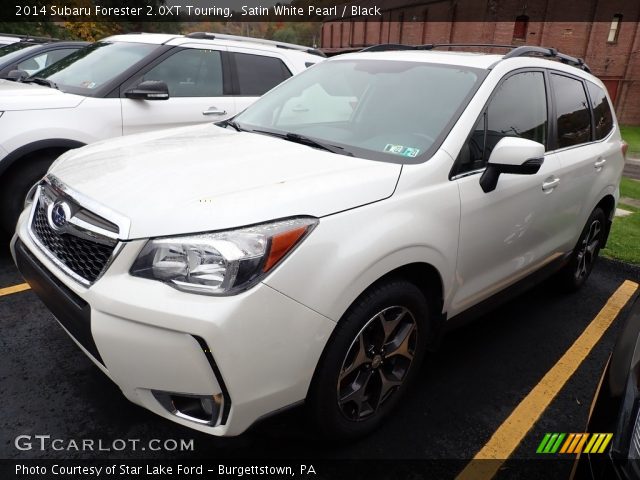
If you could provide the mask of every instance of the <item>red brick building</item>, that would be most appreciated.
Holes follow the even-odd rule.
[[[614,102],[620,122],[626,124],[640,124],[640,0],[575,0],[571,2],[552,0],[360,0],[352,5],[380,7],[381,16],[351,16],[351,5],[347,4],[345,17],[325,20],[322,27],[321,47],[328,53],[354,50],[367,46],[383,43],[421,44],[430,43],[470,43],[519,45],[526,44],[553,47],[564,53],[583,58],[593,72],[605,83]]]

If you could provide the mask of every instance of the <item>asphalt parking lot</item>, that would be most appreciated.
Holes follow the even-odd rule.
[[[3,404],[0,410],[0,458],[11,459],[45,458],[170,458],[263,459],[285,458],[364,459],[427,459],[452,460],[449,472],[452,477],[482,448],[505,420],[590,324],[614,292],[625,280],[640,281],[640,268],[601,259],[585,288],[573,295],[562,295],[544,283],[472,324],[448,334],[438,352],[433,355],[423,369],[423,382],[411,391],[391,420],[371,436],[353,444],[331,445],[320,441],[305,427],[304,410],[299,408],[266,421],[239,437],[226,439],[210,437],[174,424],[128,402],[116,387],[84,355],[68,337],[32,292],[27,290],[0,295],[0,353],[0,388]],[[620,322],[615,320],[531,429],[498,474],[498,478],[519,460],[536,458],[535,450],[545,432],[579,432],[584,430],[591,401],[601,373],[614,343]],[[168,452],[140,451],[98,452],[18,450],[14,445],[15,436],[38,434],[64,439],[81,438],[101,439],[107,444],[118,438],[157,439],[194,439],[193,452]],[[12,263],[7,247],[3,246],[0,255],[0,290],[23,283]],[[572,465],[568,461],[554,471],[555,478],[567,478]],[[248,352],[246,361],[256,361]]]

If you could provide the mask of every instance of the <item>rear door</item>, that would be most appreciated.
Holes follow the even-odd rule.
[[[510,74],[498,85],[458,157],[453,179],[459,186],[461,205],[460,235],[456,276],[461,285],[454,295],[452,307],[455,312],[461,311],[489,297],[549,262],[558,254],[559,240],[554,229],[559,221],[555,189],[544,187],[554,180],[560,165],[558,159],[546,157],[538,173],[533,175],[502,174],[494,191],[485,193],[480,186],[479,180],[494,147],[505,136],[521,137],[547,145],[549,137],[549,99],[543,70],[525,70]]]
[[[579,77],[552,71],[549,76],[555,104],[555,121],[554,150],[551,156],[558,159],[560,166],[558,174],[560,181],[557,191],[560,200],[559,207],[563,221],[558,225],[561,230],[564,251],[569,251],[573,249],[588,217],[595,206],[601,193],[606,186],[608,174],[614,166],[616,157],[620,150],[618,141],[610,141],[614,124],[612,112],[605,93],[600,87]]]
[[[226,48],[217,46],[213,47],[195,44],[182,46],[169,52],[146,68],[123,85],[120,90],[123,121],[123,135],[147,131],[224,120],[236,114],[236,101],[231,92],[231,85]],[[169,100],[143,100],[126,98],[125,91],[146,80],[164,81],[169,89]]]

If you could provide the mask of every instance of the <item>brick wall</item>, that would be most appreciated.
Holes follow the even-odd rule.
[[[543,45],[556,48],[564,53],[585,59],[594,73],[604,81],[613,97],[620,123],[640,125],[640,21],[640,2],[625,0],[586,0],[578,2],[531,0],[527,3],[527,14],[535,20],[527,23],[526,40],[513,39],[515,18],[522,13],[522,0],[488,0],[484,1],[470,0],[431,0],[421,5],[399,6],[383,11],[382,19],[351,18],[339,21],[330,21],[323,24],[322,47],[328,51],[361,47],[383,43],[421,44],[426,43],[471,43]],[[614,44],[607,41],[613,15],[622,13],[625,21],[621,22],[617,40]],[[463,11],[466,17],[482,19],[478,21],[455,22]],[[503,13],[513,11],[513,21],[502,21],[509,16]],[[496,8],[501,9],[500,21],[496,21]],[[574,21],[560,21],[567,18],[577,19]]]

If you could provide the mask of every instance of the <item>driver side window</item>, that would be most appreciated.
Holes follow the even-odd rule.
[[[497,88],[488,105],[482,113],[469,138],[462,148],[457,161],[456,175],[484,168],[495,145],[503,138],[507,136],[521,137],[541,143],[546,144],[548,132],[547,103],[543,72],[524,72],[510,76]]]
[[[221,57],[220,51],[190,48],[186,48],[169,57],[151,69],[145,74],[141,81],[150,80],[164,81],[167,85],[171,97],[217,97],[223,95],[223,79]]]

